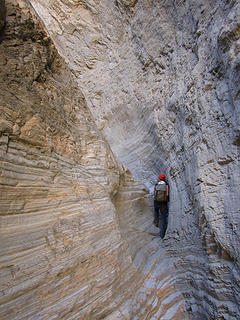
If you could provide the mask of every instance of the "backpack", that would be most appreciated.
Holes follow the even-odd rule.
[[[164,181],[159,181],[155,186],[155,200],[159,202],[163,202],[167,201],[167,194],[166,196],[167,188],[167,183]]]

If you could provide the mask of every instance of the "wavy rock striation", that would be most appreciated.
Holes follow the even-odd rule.
[[[108,145],[95,125],[85,100],[68,68],[40,24],[32,15],[25,3],[20,1],[7,1],[7,23],[0,45],[1,69],[1,95],[0,142],[1,154],[0,189],[1,193],[0,204],[0,319],[15,319],[141,319],[162,317],[170,312],[181,320],[185,311],[185,301],[180,291],[174,288],[174,271],[169,275],[166,270],[174,270],[173,261],[162,258],[166,253],[163,247],[159,255],[159,240],[150,234],[152,230],[152,214],[146,189],[117,161]]]
[[[24,2],[7,1],[7,25],[0,44],[2,113],[0,125],[2,155],[1,252],[2,319],[173,319],[239,319],[240,268],[239,255],[240,194],[239,151],[240,142],[239,121],[240,4],[235,0],[193,1],[135,1],[112,1],[31,0]],[[149,234],[154,230],[147,194],[143,187],[125,168],[129,170],[150,189],[160,171],[167,173],[171,189],[171,199],[169,225],[164,243]],[[26,3],[44,25],[48,36],[30,14]]]

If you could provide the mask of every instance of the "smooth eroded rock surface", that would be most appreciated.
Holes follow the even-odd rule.
[[[94,2],[50,1],[47,6],[43,5],[44,1],[31,0],[32,4],[44,22],[59,51],[73,71],[91,109],[98,126],[110,144],[113,151],[126,166],[150,188],[160,171],[166,171],[171,187],[171,201],[168,234],[169,240],[168,249],[179,258],[179,285],[184,292],[194,319],[238,318],[239,312],[239,180],[239,34],[240,9],[238,1],[136,1]]]
[[[59,56],[49,37],[43,30],[41,23],[35,19],[24,1],[7,1],[7,23],[4,35],[0,42],[1,80],[0,157],[1,161],[0,182],[0,306],[0,319],[68,319],[141,319],[162,317],[170,312],[172,318],[185,319],[185,302],[180,290],[174,289],[174,261],[162,258],[168,253],[159,246],[159,238],[151,234],[156,231],[152,224],[152,214],[147,191],[114,156],[110,148],[96,127],[84,97],[64,61]]]
[[[11,1],[7,2],[8,21],[1,47],[2,114],[0,122],[2,150],[2,214],[1,221],[5,262],[1,276],[3,283],[2,298],[4,302],[3,314],[6,319],[12,314],[14,319],[30,318],[71,319],[188,319],[239,319],[240,264],[239,259],[240,191],[239,152],[240,142],[239,119],[240,8],[239,1],[229,0],[132,1],[122,0],[112,1],[28,0],[29,7],[44,25],[56,48],[42,30],[32,22],[24,2],[18,1],[17,15]],[[152,212],[143,186],[134,179],[129,170],[151,190],[156,178],[160,172],[166,172],[171,187],[171,199],[168,231],[164,243],[150,234],[158,231],[152,226]],[[24,304],[27,294],[35,297],[30,304]],[[79,263],[86,258],[86,266]]]

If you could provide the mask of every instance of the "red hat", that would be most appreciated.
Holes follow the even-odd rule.
[[[165,180],[166,178],[167,177],[163,174],[160,174],[159,179],[160,180]]]

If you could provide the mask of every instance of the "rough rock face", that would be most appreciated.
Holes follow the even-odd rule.
[[[19,312],[33,318],[96,319],[182,319],[239,319],[239,285],[239,223],[240,193],[239,153],[240,141],[239,122],[240,4],[234,0],[194,1],[111,1],[29,0],[28,3],[43,22],[58,51],[71,70],[71,74],[43,34],[32,30],[31,21],[22,14],[20,19],[9,12],[9,25],[1,45],[1,63],[4,117],[1,122],[3,157],[3,182],[2,229],[5,233],[2,243],[6,251],[1,259],[6,259],[1,277],[6,288],[2,295],[5,306],[3,313],[6,319],[14,312],[14,319],[20,319]],[[119,160],[150,188],[160,170],[167,173],[171,189],[170,216],[166,242],[162,243],[148,235],[151,214],[142,189],[114,158],[104,139],[106,139]],[[39,272],[29,280],[35,263],[42,266]],[[22,303],[33,291],[35,295],[30,306]],[[80,262],[87,256],[86,266],[81,267]],[[95,192],[95,180],[99,182],[99,192]],[[184,311],[183,293],[188,314]],[[21,260],[27,253],[28,263]],[[45,254],[46,260],[35,258]],[[105,277],[101,278],[102,270],[106,270]],[[13,309],[8,311],[9,300]],[[22,234],[28,224],[27,234]],[[93,117],[99,129],[94,127]]]

